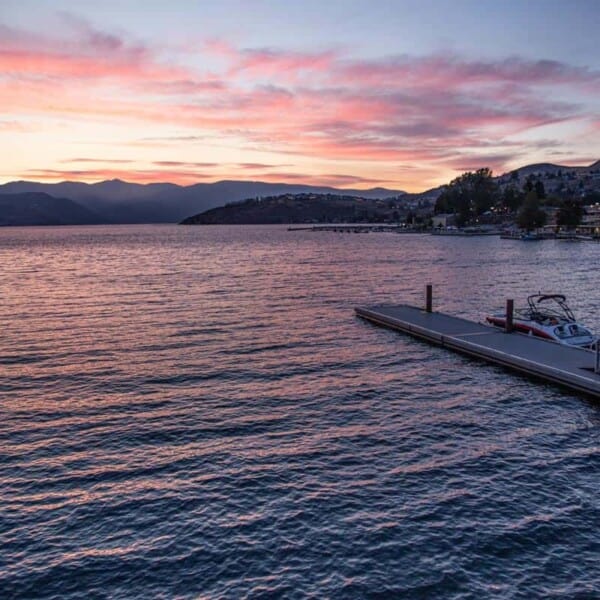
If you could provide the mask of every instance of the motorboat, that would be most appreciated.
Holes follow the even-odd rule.
[[[557,342],[561,344],[585,348],[594,348],[597,338],[588,328],[578,322],[566,301],[566,297],[561,294],[534,294],[527,298],[527,308],[521,309],[515,309],[513,317],[513,326],[516,331],[529,335]],[[486,317],[486,321],[492,325],[504,328],[506,324],[506,313],[497,313]]]
[[[525,241],[540,241],[546,239],[545,235],[540,233],[530,232],[509,231],[505,231],[500,234],[501,239],[505,239]]]
[[[520,240],[523,241],[540,241],[545,239],[545,237],[542,233],[530,232],[525,232],[520,236]]]

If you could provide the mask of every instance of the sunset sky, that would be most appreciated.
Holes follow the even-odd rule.
[[[76,180],[91,182],[115,177],[138,182],[170,181],[182,184],[230,179],[294,182],[361,188],[380,186],[417,192],[445,182],[465,170],[488,166],[498,173],[532,162],[589,164],[600,158],[600,0],[408,1],[209,1],[0,0],[0,182],[22,179],[45,181]]]

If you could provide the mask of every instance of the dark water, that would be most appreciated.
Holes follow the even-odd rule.
[[[477,319],[504,301],[542,290],[568,293],[581,320],[600,331],[598,304],[600,244],[559,242],[525,243],[488,238],[456,239],[387,234],[290,233],[278,227],[157,227],[10,229],[0,230],[0,337],[0,598],[385,598],[600,598],[600,508],[600,406],[589,399],[517,376],[360,321],[352,314],[354,305],[402,300],[420,304],[424,283],[434,283],[437,308]]]

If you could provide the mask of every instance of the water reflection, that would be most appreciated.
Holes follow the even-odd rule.
[[[6,526],[0,536],[6,566],[0,567],[0,586],[8,597],[69,597],[79,589],[112,596],[243,597],[268,590],[274,595],[365,596],[372,592],[436,596],[454,589],[473,597],[493,594],[542,596],[554,588],[569,597],[597,588],[595,545],[599,522],[594,510],[599,462],[599,409],[587,400],[370,325],[354,317],[354,305],[400,301],[421,304],[425,283],[433,283],[437,308],[478,320],[509,297],[520,299],[537,290],[564,292],[581,319],[600,332],[600,317],[595,313],[597,286],[588,266],[597,262],[600,245],[548,242],[532,245],[498,239],[290,232],[283,227],[137,227],[4,229],[0,231],[2,348],[0,352],[0,480]]]

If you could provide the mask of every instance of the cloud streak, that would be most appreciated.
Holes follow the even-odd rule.
[[[115,164],[129,164],[135,161],[128,159],[113,159],[101,158],[79,157],[61,160],[61,162],[70,164],[75,163],[92,163]]]

